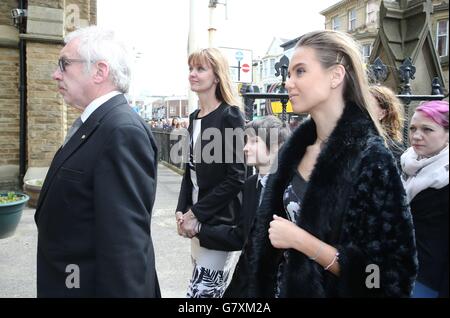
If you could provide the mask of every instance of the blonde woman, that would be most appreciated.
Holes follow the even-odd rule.
[[[241,206],[238,195],[242,188],[245,180],[245,166],[243,157],[244,137],[244,118],[233,96],[228,64],[225,58],[218,49],[208,48],[191,54],[188,59],[189,71],[189,80],[192,91],[196,92],[199,98],[199,108],[191,114],[189,120],[190,154],[183,178],[177,208],[176,217],[179,235],[191,238],[191,253],[194,269],[187,293],[188,297],[202,298],[207,297],[221,297],[226,287],[229,273],[233,266],[233,254],[226,245],[217,244],[216,237],[223,236],[218,225],[223,225],[228,227],[237,226]],[[226,138],[234,131],[237,137]],[[202,227],[202,224],[215,225],[214,227]]]
[[[392,155],[385,146],[382,130],[370,105],[371,98],[359,48],[350,36],[336,31],[317,31],[306,34],[299,39],[289,66],[289,76],[286,86],[295,113],[309,113],[311,118],[300,125],[281,149],[276,173],[269,176],[258,214],[226,295],[237,297],[406,297],[410,295],[417,270],[417,260],[412,219],[405,201],[405,192]]]

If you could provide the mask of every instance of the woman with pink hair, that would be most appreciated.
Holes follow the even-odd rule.
[[[448,297],[449,279],[449,215],[448,211],[449,203],[448,189],[449,181],[449,105],[447,101],[431,101],[422,104],[416,108],[410,124],[410,134],[409,138],[411,146],[401,157],[402,177],[413,218],[415,228],[419,265],[419,271],[413,292],[413,297],[419,298],[426,297]]]

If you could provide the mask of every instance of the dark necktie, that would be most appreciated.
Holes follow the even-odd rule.
[[[75,133],[81,126],[83,123],[80,116],[74,122],[70,128],[68,132],[64,141],[63,146],[65,146],[65,145]]]
[[[260,178],[257,182],[257,192],[256,196],[258,204],[258,207],[261,203],[262,199],[262,194],[261,196],[263,187],[262,185],[261,180]]]

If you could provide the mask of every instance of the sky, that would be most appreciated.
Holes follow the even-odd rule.
[[[139,57],[135,59],[131,93],[157,96],[188,95],[188,73],[187,58],[189,23],[189,0],[98,0],[97,5],[98,25],[115,30],[118,35],[123,38]],[[214,17],[216,31],[215,36],[215,44],[220,47],[229,47],[252,50],[254,58],[264,55],[272,41],[273,37],[292,39],[312,30],[324,29],[325,18],[319,12],[340,1],[338,0],[219,0],[227,5],[218,4]],[[200,47],[207,47],[209,18],[208,0],[195,0],[197,9],[195,13],[196,29],[195,33]]]

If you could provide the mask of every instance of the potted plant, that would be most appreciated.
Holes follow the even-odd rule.
[[[0,239],[8,237],[14,234],[16,228],[20,221],[22,214],[23,209],[25,205],[29,199],[28,195],[18,192],[0,192]]]
[[[36,208],[40,193],[43,183],[44,179],[29,179],[31,180],[26,180],[24,183],[24,188],[23,186],[24,191],[30,198],[28,205],[29,207]]]

